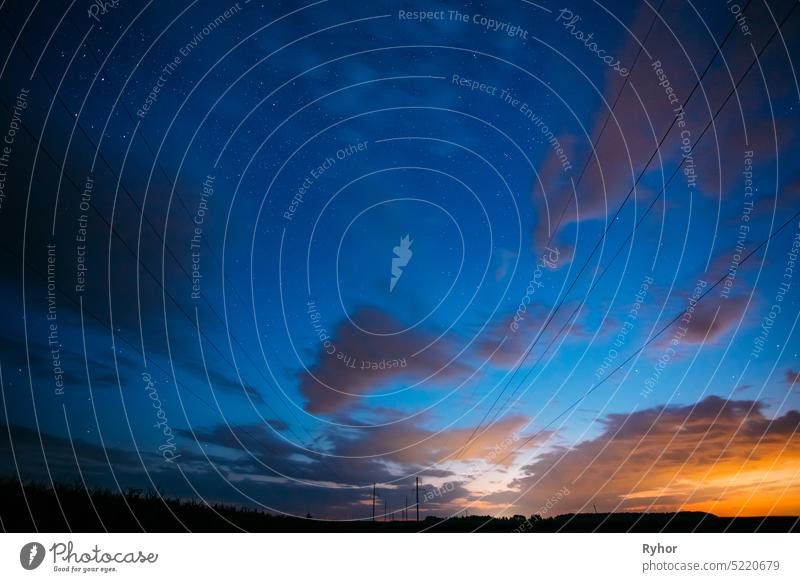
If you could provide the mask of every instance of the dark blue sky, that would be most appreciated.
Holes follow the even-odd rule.
[[[273,511],[339,518],[369,517],[373,483],[396,510],[419,475],[426,489],[424,513],[536,513],[557,491],[570,490],[557,511],[685,508],[751,514],[798,512],[798,296],[799,197],[797,43],[800,18],[789,1],[735,5],[679,2],[543,3],[354,3],[202,2],[36,5],[13,1],[1,7],[3,157],[0,223],[2,322],[3,472],[8,476],[116,487],[158,487],[169,495],[256,505]]]

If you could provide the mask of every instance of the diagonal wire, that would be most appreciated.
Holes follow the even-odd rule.
[[[457,455],[462,453],[480,429],[487,418],[511,384],[517,373],[524,364],[532,350],[538,343],[562,306],[569,294],[588,265],[598,248],[609,232],[623,208],[637,188],[638,184],[655,158],[678,119],[677,114],[660,140],[653,153],[636,179],[633,185],[611,219],[589,255],[557,305],[551,312],[535,338],[515,367],[509,380],[500,392],[466,443],[457,451]],[[722,47],[730,37],[737,26],[735,22],[730,28],[708,63],[687,97],[680,108],[680,112],[688,105],[689,101],[700,86],[703,78],[707,74],[716,58],[721,52]],[[716,117],[727,103],[747,74],[755,64],[754,60],[742,76],[731,92],[706,126],[701,135],[692,147],[692,151],[711,125]],[[567,319],[565,324],[548,345],[545,351],[528,370],[522,381],[512,392],[505,402],[508,403],[513,396],[527,380],[536,364],[540,362],[547,350],[572,319],[572,315]],[[776,31],[762,48],[759,55],[764,51],[793,10],[784,19]],[[687,157],[682,157],[681,161],[666,184],[669,183],[686,161]],[[642,218],[651,210],[657,200],[664,193],[665,185],[657,197],[653,200]],[[626,239],[624,246],[633,235],[641,223],[641,218]],[[603,272],[604,275],[611,263],[621,253],[621,246]],[[490,422],[494,421],[502,411],[502,406],[494,415]],[[750,0],[745,5],[742,12],[749,6]],[[596,282],[590,289],[587,294],[596,287]],[[582,172],[578,184],[583,176]],[[568,201],[572,200],[571,196]]]

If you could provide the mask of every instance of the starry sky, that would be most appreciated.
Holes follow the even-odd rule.
[[[151,488],[169,496],[257,507],[269,512],[335,519],[372,519],[372,491],[393,516],[413,503],[415,479],[420,479],[420,513],[434,515],[701,510],[723,515],[783,515],[800,513],[800,345],[797,328],[800,311],[800,89],[794,63],[800,49],[800,18],[794,2],[539,2],[197,2],[11,2],[0,5],[0,257],[1,477],[116,489]]]

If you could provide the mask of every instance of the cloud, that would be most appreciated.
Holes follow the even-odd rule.
[[[610,414],[602,422],[604,431],[598,436],[569,447],[559,447],[543,454],[522,470],[527,474],[512,483],[522,498],[517,504],[530,510],[541,505],[549,493],[567,485],[572,494],[558,508],[562,513],[583,510],[595,503],[601,511],[676,510],[698,510],[724,515],[798,514],[800,501],[794,493],[800,483],[800,412],[793,410],[773,419],[764,415],[764,402],[726,399],[710,396],[694,405],[657,407],[627,414]]]
[[[440,385],[468,375],[471,370],[463,364],[453,361],[457,353],[455,337],[451,336],[437,337],[432,333],[416,329],[386,336],[388,330],[396,330],[404,327],[390,315],[378,309],[361,307],[352,316],[352,322],[345,320],[337,325],[332,337],[333,353],[327,353],[325,347],[320,345],[316,362],[306,370],[299,373],[300,393],[306,400],[306,411],[315,414],[330,414],[359,402],[359,397],[370,393],[392,381],[401,379]],[[371,333],[367,333],[361,330],[378,330]]]
[[[499,263],[495,271],[495,281],[500,281],[506,278],[513,260],[517,257],[517,253],[505,249],[501,249],[497,252],[499,257],[497,260]]]
[[[162,473],[175,466],[167,463],[157,451],[137,451],[108,446],[104,447],[79,438],[69,439],[42,432],[38,432],[30,428],[15,424],[0,426],[0,469],[6,474],[12,474],[19,470],[23,479],[29,478],[42,479],[53,475],[54,480],[62,479],[67,480],[76,478],[79,469],[84,476],[106,479],[111,482],[111,470],[126,476],[144,475],[144,471],[155,474]]]
[[[219,424],[211,427],[192,431],[179,429],[175,433],[189,441],[219,447],[229,458],[225,472],[229,479],[257,481],[267,478],[272,482],[277,474],[296,481],[346,485],[362,485],[393,480],[393,476],[380,458],[368,459],[346,459],[322,455],[322,446],[317,442],[307,446],[297,442],[297,433],[287,435],[287,440],[280,437],[265,424],[255,424],[232,425]]]
[[[669,29],[657,20],[646,43],[646,52],[641,55],[608,120],[609,109],[617,98],[623,79],[609,69],[592,120],[586,126],[587,135],[575,137],[571,155],[575,169],[576,195],[569,181],[555,173],[557,156],[548,151],[538,166],[544,186],[535,183],[532,194],[538,220],[534,233],[534,248],[540,249],[546,242],[563,206],[576,196],[564,218],[561,229],[574,222],[603,219],[613,213],[630,191],[652,154],[658,151],[631,197],[646,205],[661,187],[662,177],[668,178],[682,160],[682,145],[694,150],[682,170],[696,169],[694,184],[680,171],[671,182],[671,188],[697,193],[717,200],[741,197],[745,150],[753,150],[755,170],[771,167],[776,147],[789,151],[796,145],[798,134],[791,105],[796,99],[793,76],[781,73],[786,67],[785,54],[773,49],[760,56],[761,66],[750,70],[735,94],[725,103],[734,87],[754,61],[752,46],[762,47],[774,30],[774,16],[761,6],[753,6],[747,13],[754,35],[746,42],[741,35],[733,34],[723,47],[724,59],[715,56],[717,48],[711,37],[695,34],[696,20],[667,14]],[[619,50],[624,65],[630,66],[653,19],[654,7],[641,6],[629,28],[634,32]],[[684,117],[664,136],[689,94]],[[664,82],[674,91],[674,102],[669,102]],[[693,93],[696,83],[710,61],[711,65]],[[729,206],[738,216],[741,206],[735,202]],[[714,122],[700,140],[701,134],[719,110]],[[583,177],[578,180],[586,159],[590,160]],[[789,19],[783,35],[795,24]],[[654,62],[661,62],[661,79]],[[766,199],[761,206],[773,206]]]
[[[212,367],[207,367],[208,378],[205,378],[205,374],[201,374],[203,380],[207,382],[210,380],[211,388],[225,393],[247,397],[255,403],[264,404],[265,402],[261,394],[257,389],[250,385],[242,377],[242,381],[219,371]]]
[[[553,307],[540,302],[531,301],[516,313],[486,327],[484,333],[474,345],[474,354],[481,362],[488,361],[497,368],[511,369],[519,365],[531,365],[560,331],[563,326],[564,330],[555,341],[585,340],[593,336],[582,320],[583,312],[573,314],[578,302],[565,302],[556,313],[552,316]],[[541,332],[539,340],[525,359],[524,356]],[[553,317],[545,329],[543,328],[549,317]],[[548,354],[553,353],[551,348]]]
[[[86,369],[88,365],[92,389],[117,388],[120,382],[125,383],[125,376],[132,364],[132,360],[119,354],[116,361],[120,371],[120,377],[118,381],[117,370],[112,360],[104,359],[103,355],[90,351],[88,355],[64,349],[63,344],[58,354],[64,390],[88,389],[89,385],[86,376]],[[4,373],[6,378],[13,378],[15,373],[23,382],[27,383],[26,373],[29,368],[34,385],[55,389],[55,380],[51,347],[45,343],[32,341],[27,342],[27,355],[24,342],[14,341],[0,336],[0,347],[4,360]]]
[[[465,486],[465,482],[455,481],[447,481],[442,484],[437,486],[428,485],[420,487],[420,505],[426,513],[430,513],[436,515],[451,515],[461,510],[473,500],[474,496]]]
[[[585,125],[588,136],[582,135],[572,148],[574,169],[573,178],[577,187],[575,193],[569,180],[548,181],[548,192],[542,192],[538,185],[534,188],[533,197],[540,219],[534,232],[535,249],[540,249],[556,225],[548,223],[543,202],[546,194],[551,220],[557,221],[563,207],[572,198],[576,196],[561,224],[561,229],[573,222],[601,219],[613,212],[635,185],[636,178],[645,166],[664,132],[675,117],[674,106],[669,103],[658,78],[649,67],[649,61],[643,53],[630,75],[631,80],[620,93],[623,78],[609,69],[605,76],[605,87],[599,87],[603,100],[597,95],[597,106],[590,122]],[[647,48],[654,55],[669,55],[669,59],[663,57],[662,66],[668,70],[670,84],[678,95],[687,96],[695,79],[691,66],[677,48],[670,32],[659,23],[654,28],[647,42]],[[652,8],[643,5],[638,11],[630,28],[634,33],[619,51],[625,66],[630,68],[654,16]],[[660,154],[650,163],[649,171],[659,171],[662,162],[669,172],[680,157],[678,132],[673,131],[660,147]],[[540,172],[545,176],[551,176],[556,160],[553,152],[549,152],[542,162]],[[694,35],[686,35],[684,46],[691,57],[696,47],[692,47]],[[642,183],[630,197],[643,199]],[[674,27],[681,27],[681,23],[670,23]],[[613,104],[613,111],[609,119],[609,110]],[[580,177],[587,159],[589,163]]]
[[[688,330],[684,338],[687,342],[697,344],[705,342],[712,342],[724,334],[731,328],[743,317],[747,303],[747,297],[731,297],[727,299],[720,298],[714,303],[712,294],[708,294],[701,302],[697,303],[688,326]]]
[[[717,292],[711,292],[692,305],[688,295],[676,295],[681,303],[676,307],[686,310],[682,316],[654,345],[665,346],[680,334],[680,342],[691,344],[713,344],[719,339],[742,321],[746,314],[748,298],[731,296],[722,298]],[[704,293],[708,288],[699,286],[694,289],[695,296]],[[670,320],[675,316],[669,315]]]
[[[457,458],[462,461],[482,460],[507,467],[512,461],[514,456],[509,454],[524,440],[520,432],[529,423],[529,418],[523,415],[515,415],[502,418],[489,427],[485,426],[473,437],[474,426],[437,431],[416,425],[400,424],[372,427],[347,434],[340,431],[328,435],[337,454],[351,456],[379,456],[384,459],[399,464],[429,466]]]
[[[507,471],[513,462],[515,453],[527,450],[548,437],[546,433],[529,442],[521,431],[531,420],[525,416],[517,415],[504,418],[473,436],[474,426],[438,431],[409,423],[378,426],[361,429],[330,428],[317,442],[324,443],[325,456],[306,451],[279,438],[266,427],[258,424],[235,426],[220,425],[195,431],[175,430],[178,436],[203,445],[218,447],[217,459],[223,473],[231,481],[273,483],[276,471],[299,484],[318,483],[324,488],[358,488],[377,483],[387,488],[398,488],[407,475],[411,482],[414,476],[425,477],[426,486],[467,473],[493,474],[498,471]]]
[[[800,372],[792,369],[787,369],[785,373],[784,380],[787,384],[793,385],[800,383]]]

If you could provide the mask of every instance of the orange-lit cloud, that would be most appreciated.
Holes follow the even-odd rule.
[[[355,437],[338,433],[333,438],[336,454],[351,456],[369,456],[376,455],[386,460],[404,464],[433,464],[455,459],[463,461],[483,460],[491,463],[508,465],[514,457],[508,454],[523,442],[523,435],[519,432],[528,424],[529,418],[522,415],[504,417],[492,425],[484,427],[473,436],[473,427],[450,429],[439,432],[406,423],[400,423],[360,430]]]
[[[567,486],[571,493],[556,510],[560,513],[591,510],[593,503],[602,511],[653,511],[698,510],[723,515],[796,515],[800,510],[800,433],[800,412],[793,410],[774,418],[765,416],[763,402],[727,399],[711,396],[693,405],[659,407],[632,413],[610,415],[604,421],[604,431],[596,438],[584,441],[571,448],[562,447],[544,454],[523,469],[526,475],[513,483],[517,497],[523,494],[516,506],[534,511],[551,492]],[[505,498],[510,501],[515,498],[506,493]]]

